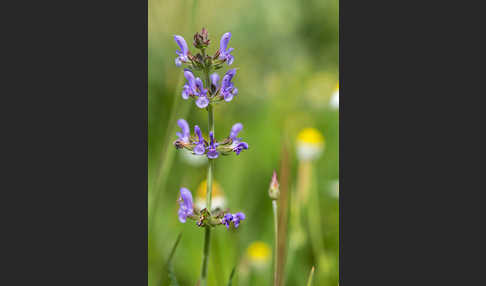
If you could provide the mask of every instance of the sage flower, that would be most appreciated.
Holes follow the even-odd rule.
[[[230,137],[233,141],[234,142],[239,143],[241,140],[241,138],[236,138],[236,137],[241,130],[243,129],[243,125],[241,123],[237,123],[233,125],[231,130],[229,138]]]
[[[196,105],[200,108],[205,108],[209,104],[209,100],[207,96],[207,89],[204,88],[202,80],[199,77],[195,78],[193,73],[187,69],[184,71],[184,75],[187,81],[183,88],[182,95],[182,99],[189,99],[190,96],[195,96],[199,98],[196,101]]]
[[[221,89],[221,94],[224,98],[225,101],[230,102],[233,98],[233,96],[237,95],[238,91],[238,89],[234,87],[234,85],[231,81],[234,76],[236,73],[236,69],[232,69],[227,71],[222,80]]]
[[[235,214],[233,214],[233,223],[236,229],[237,228],[238,228],[240,221],[244,220],[246,218],[244,214],[245,213],[239,212]]]
[[[219,153],[216,149],[216,148],[218,144],[214,142],[214,136],[213,132],[210,132],[209,134],[210,138],[210,142],[207,153],[207,157],[211,159],[215,159],[218,157]]]
[[[180,206],[178,212],[179,221],[183,223],[185,223],[187,219],[187,217],[192,216],[194,213],[192,196],[191,192],[187,189],[185,188],[181,188],[180,191],[180,196],[178,200]]]
[[[174,35],[174,39],[180,48],[180,50],[176,51],[176,54],[179,56],[175,59],[175,63],[177,67],[181,66],[182,62],[187,62],[189,61],[188,54],[189,50],[187,44],[185,40],[182,36],[178,35]]]
[[[234,58],[231,54],[231,52],[235,49],[231,48],[228,49],[228,44],[231,37],[231,33],[227,32],[221,37],[220,44],[219,55],[219,59],[222,60],[226,61],[228,65],[229,65],[233,64]]]
[[[223,224],[229,229],[231,222],[232,222],[235,228],[238,228],[240,221],[244,220],[246,217],[243,212],[239,212],[234,214],[229,213],[225,214],[221,220],[222,225]]]
[[[190,144],[190,129],[188,124],[186,120],[182,119],[178,119],[178,124],[181,129],[182,133],[181,132],[177,132],[176,134],[179,138],[179,140],[187,144]]]
[[[194,127],[194,131],[195,133],[198,137],[198,141],[194,142],[196,143],[196,145],[193,150],[195,154],[199,155],[203,155],[205,152],[205,150],[204,139],[201,133],[201,131],[197,124]]]
[[[237,123],[232,126],[232,127],[229,138],[231,138],[232,142],[231,147],[233,152],[235,152],[237,156],[242,150],[246,150],[250,147],[249,146],[246,142],[241,142],[242,138],[237,138],[238,133],[243,129],[243,125],[241,123]]]
[[[236,154],[236,155],[240,155],[239,154],[242,150],[246,150],[250,147],[249,146],[246,142],[241,142],[237,144],[238,145],[234,147],[233,150]]]
[[[218,73],[212,73],[210,77],[211,84],[211,88],[214,94],[216,91],[219,87],[219,81],[220,77],[219,77]]]

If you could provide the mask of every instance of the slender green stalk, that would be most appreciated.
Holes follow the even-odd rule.
[[[203,256],[203,260],[201,273],[200,286],[206,286],[207,280],[207,275],[208,263],[210,247],[210,227],[206,225],[204,240]],[[209,160],[207,176],[207,186],[206,207],[209,212],[211,211],[212,188],[214,161],[213,159],[207,159]],[[212,104],[208,104],[208,126],[209,132],[214,132],[213,109]],[[206,86],[209,87],[209,75],[210,71],[208,68],[205,72]],[[205,54],[204,49],[203,51],[203,57]]]
[[[272,200],[273,211],[274,217],[275,237],[274,242],[275,240],[274,255],[274,286],[277,286],[278,282],[278,233],[278,211],[277,200]]]
[[[310,272],[308,279],[307,286],[311,286],[312,282],[315,269],[315,267],[313,266]]]
[[[200,282],[201,280],[201,286],[206,286],[207,276],[208,263],[210,244],[210,228],[208,225],[205,229],[204,243],[203,256],[203,261],[201,273],[201,277]]]

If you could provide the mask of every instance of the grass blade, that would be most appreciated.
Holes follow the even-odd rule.
[[[178,245],[182,236],[182,231],[178,236],[169,256],[167,263],[168,275],[170,284],[169,285],[173,286],[177,286],[179,285],[176,278],[172,261],[174,255]]]
[[[312,282],[315,269],[315,267],[313,266],[310,272],[307,283],[307,286],[311,286]]]
[[[232,285],[232,281],[236,268],[236,266],[234,266],[230,275],[229,280],[227,286],[231,286]]]

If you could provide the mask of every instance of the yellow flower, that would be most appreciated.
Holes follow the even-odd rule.
[[[261,241],[254,241],[247,249],[246,254],[251,265],[255,266],[256,267],[262,267],[267,266],[269,262],[271,257],[271,250],[269,246],[265,243]]]
[[[311,160],[318,158],[324,149],[325,143],[324,137],[321,132],[314,128],[305,128],[298,134],[297,139],[297,154],[299,159],[304,161]]]
[[[212,210],[221,209],[225,208],[225,199],[223,191],[220,185],[217,181],[213,180],[212,187],[212,200],[211,204]],[[200,183],[200,184],[197,190],[196,197],[196,206],[200,209],[202,209],[206,207],[206,199],[207,185],[207,181],[205,180]]]

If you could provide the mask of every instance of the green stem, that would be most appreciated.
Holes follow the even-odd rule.
[[[203,256],[203,260],[201,273],[200,286],[207,286],[207,274],[208,264],[210,245],[210,226],[206,226],[204,240]],[[214,163],[214,159],[207,159],[209,160],[207,176],[207,188],[206,207],[209,212],[211,211],[211,202],[213,175]],[[208,111],[208,126],[209,132],[213,132],[213,136],[214,134],[213,107],[212,104],[209,104],[207,109]],[[205,72],[206,86],[209,87],[209,74],[210,70],[208,68]]]
[[[206,225],[205,231],[204,242],[203,257],[203,261],[200,282],[201,280],[201,286],[206,286],[207,275],[208,263],[210,244],[210,227]]]
[[[278,270],[277,268],[278,264],[278,213],[277,200],[272,200],[273,211],[274,217],[275,237],[274,242],[275,240],[274,255],[274,286],[277,286]]]
[[[307,286],[311,286],[312,285],[313,275],[314,275],[315,267],[313,266],[309,274],[307,285]]]

